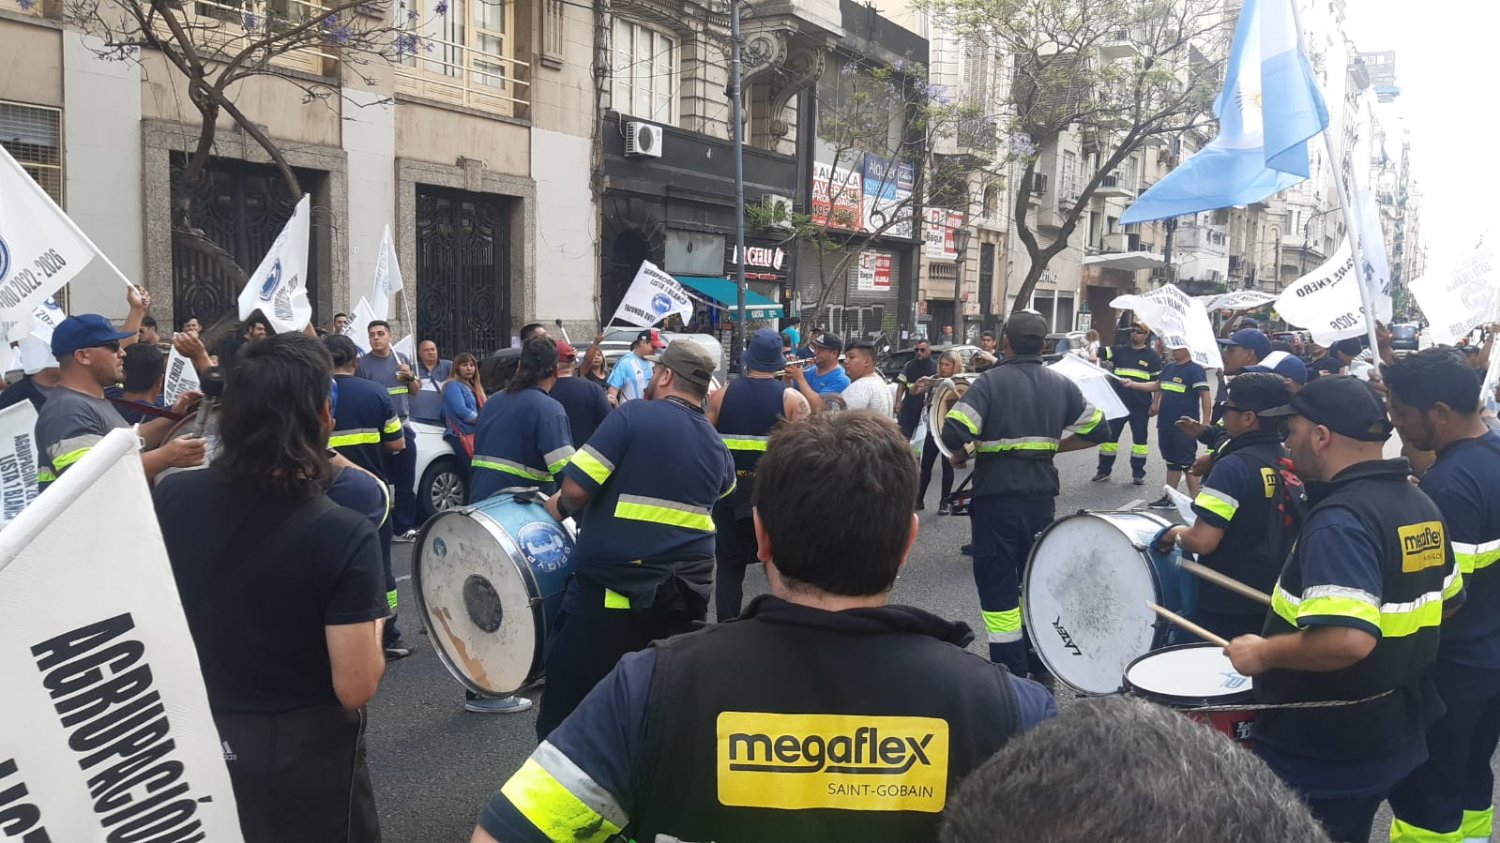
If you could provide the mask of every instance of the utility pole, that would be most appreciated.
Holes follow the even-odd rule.
[[[731,100],[733,153],[734,163],[735,224],[736,244],[735,255],[737,298],[730,356],[730,371],[737,369],[744,346],[744,329],[746,306],[745,245],[745,209],[743,163],[743,127],[741,80],[740,0],[731,0],[731,37],[732,43],[729,94]]]

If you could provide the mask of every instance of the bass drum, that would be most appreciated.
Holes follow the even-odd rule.
[[[960,373],[931,387],[932,394],[927,413],[927,425],[932,434],[935,445],[944,458],[950,458],[954,455],[942,441],[941,432],[948,413],[962,398],[980,375],[975,373]],[[976,449],[972,442],[965,446],[966,454],[972,457]]]
[[[157,482],[176,473],[199,470],[205,468],[213,462],[222,447],[222,441],[219,436],[218,411],[216,406],[208,411],[209,415],[203,434],[205,441],[205,460],[199,467],[168,467],[157,474]],[[201,408],[188,414],[181,420],[175,423],[163,440],[163,444],[173,440],[192,436],[196,433],[199,413],[204,412]]]
[[[546,513],[544,496],[532,489],[507,489],[479,504],[438,513],[423,526],[416,545],[412,568],[413,588],[421,619],[441,661],[465,688],[483,695],[503,698],[541,679],[545,644],[556,625],[564,592],[573,571],[573,533]]]
[[[1150,545],[1154,537],[1170,522],[1150,512],[1084,512],[1058,520],[1040,534],[1029,557],[1022,584],[1023,622],[1037,655],[1058,680],[1082,694],[1101,695],[1118,692],[1127,667],[1140,656],[1165,646],[1172,628],[1146,605],[1149,601],[1183,614],[1190,614],[1196,598],[1196,582],[1176,565],[1181,552],[1163,553]]]

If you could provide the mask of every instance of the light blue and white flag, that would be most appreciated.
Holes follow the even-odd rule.
[[[1226,87],[1213,106],[1221,131],[1208,145],[1145,192],[1119,219],[1123,225],[1257,202],[1305,180],[1309,174],[1308,141],[1328,126],[1328,113],[1309,62],[1302,52],[1290,0],[1244,0],[1226,73]]]
[[[238,299],[238,311],[240,319],[247,319],[256,310],[262,311],[276,333],[300,331],[311,321],[312,309],[306,287],[309,258],[310,218],[310,199],[305,194],[297,204],[292,215],[255,271],[249,278]]]

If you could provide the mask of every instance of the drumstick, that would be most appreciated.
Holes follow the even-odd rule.
[[[1270,596],[1241,582],[1219,572],[1193,561],[1183,558],[1178,563],[1181,568],[1201,578],[1256,602],[1269,606],[1272,602]]]
[[[1159,605],[1149,601],[1145,604],[1161,617],[1175,624],[1205,640],[1223,647],[1227,647],[1229,643],[1225,638],[1221,637],[1177,614]]]

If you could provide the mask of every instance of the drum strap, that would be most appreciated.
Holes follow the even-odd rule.
[[[109,397],[110,402],[120,409],[128,409],[155,418],[164,418],[180,422],[186,416],[162,408],[138,403],[121,398]]]

